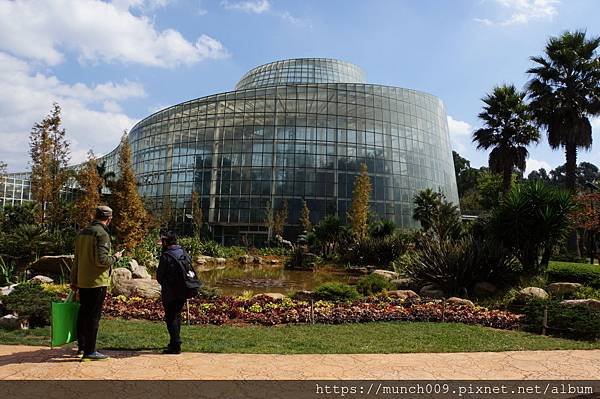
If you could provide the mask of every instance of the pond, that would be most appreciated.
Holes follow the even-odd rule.
[[[356,274],[349,273],[338,265],[320,265],[316,271],[293,270],[285,269],[282,265],[270,266],[262,266],[254,268],[245,268],[236,265],[224,268],[198,272],[199,277],[206,285],[217,288],[225,295],[240,295],[246,291],[251,291],[255,294],[268,292],[287,294],[291,292],[302,290],[313,290],[318,286],[326,282],[337,282],[350,283],[356,280]]]

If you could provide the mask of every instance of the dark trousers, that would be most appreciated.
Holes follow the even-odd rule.
[[[98,287],[96,288],[80,288],[79,293],[80,305],[77,324],[78,332],[78,342],[79,350],[82,350],[86,355],[96,351],[96,342],[100,319],[104,301],[107,291],[107,287]]]
[[[166,324],[170,337],[169,347],[179,349],[181,346],[180,330],[181,326],[181,314],[183,307],[185,303],[185,299],[169,299],[167,302],[163,297],[163,305],[165,313],[165,320]]]

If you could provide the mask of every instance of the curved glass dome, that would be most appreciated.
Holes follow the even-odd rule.
[[[294,59],[278,61],[262,65],[254,68],[245,74],[237,84],[235,89],[239,90],[277,85],[292,84],[333,83],[366,83],[366,77],[364,71],[354,64],[332,59],[316,58],[303,58],[299,59]]]

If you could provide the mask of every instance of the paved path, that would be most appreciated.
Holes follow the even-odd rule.
[[[114,358],[108,361],[80,363],[71,348],[52,349],[40,347],[0,345],[0,379],[116,379],[121,380],[156,379],[372,379],[597,379],[600,375],[600,350],[578,351],[530,351],[516,352],[393,354],[299,355],[208,354],[200,353],[186,353],[176,356],[167,356],[149,352],[104,351]]]

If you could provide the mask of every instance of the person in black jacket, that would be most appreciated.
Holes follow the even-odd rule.
[[[165,314],[165,320],[170,337],[170,341],[168,347],[162,352],[165,354],[177,354],[181,353],[181,340],[180,336],[181,318],[181,313],[186,300],[186,291],[183,277],[180,266],[176,259],[180,259],[183,255],[189,257],[183,248],[177,244],[177,235],[172,232],[168,232],[161,236],[161,241],[163,252],[160,258],[159,265],[157,271],[157,280],[161,286],[161,296]]]

